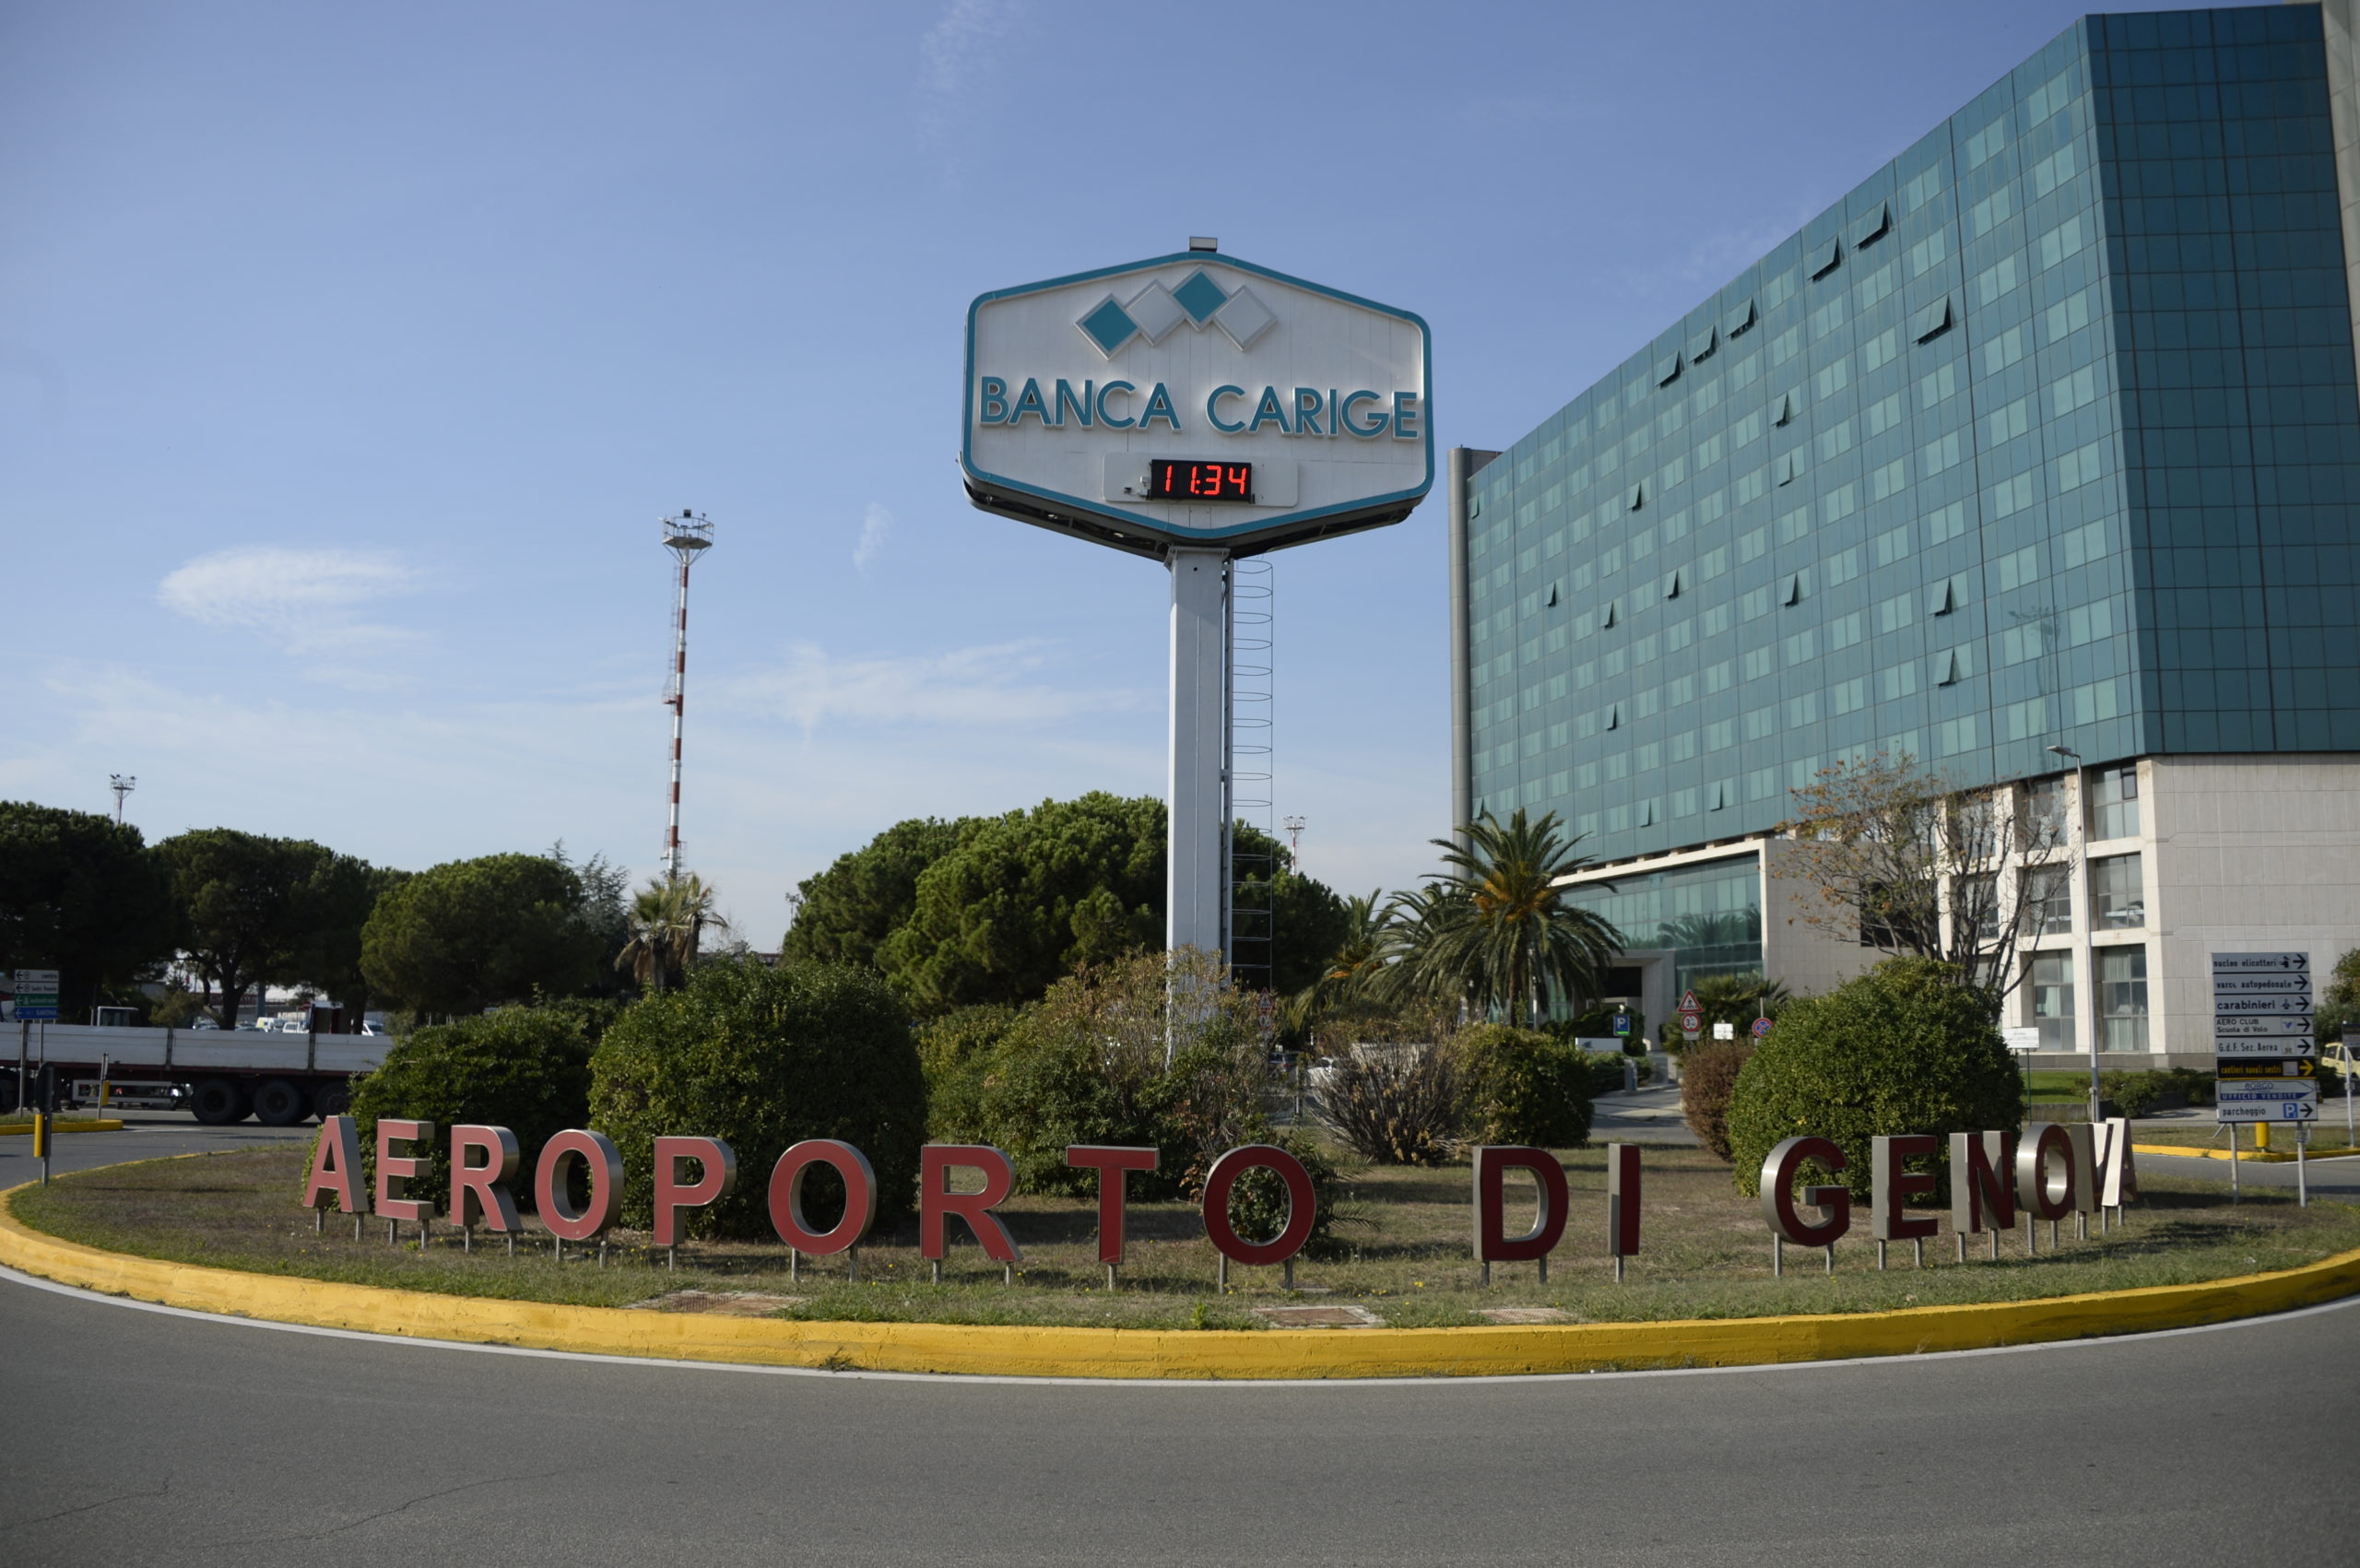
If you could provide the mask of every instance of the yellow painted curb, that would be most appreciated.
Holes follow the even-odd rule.
[[[2293,1151],[2238,1149],[2233,1154],[2230,1150],[2202,1146],[2133,1144],[2134,1154],[2165,1157],[2190,1157],[2226,1161],[2233,1159],[2242,1162],[2294,1162],[2296,1157]],[[2346,1158],[2360,1154],[2360,1149],[2335,1148],[2323,1150],[2307,1150],[2309,1159],[2315,1161]]]
[[[1910,1308],[1892,1312],[1667,1322],[1402,1329],[1213,1331],[1004,1326],[744,1319],[447,1296],[150,1260],[65,1242],[29,1229],[12,1214],[18,1188],[0,1194],[0,1264],[66,1284],[198,1311],[382,1334],[612,1355],[797,1367],[1021,1376],[1189,1379],[1355,1378],[1564,1373],[1667,1367],[1756,1365],[1988,1348],[2211,1324],[2309,1305],[2360,1292],[2360,1248],[2295,1269],[2203,1282],[2019,1302]]]
[[[124,1125],[120,1119],[109,1118],[77,1121],[54,1121],[51,1127],[52,1133],[62,1134],[122,1130]],[[32,1129],[30,1122],[22,1124],[0,1126],[0,1136],[30,1136]]]

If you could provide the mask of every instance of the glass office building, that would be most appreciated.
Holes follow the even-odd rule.
[[[1649,957],[1649,1016],[1696,974],[1760,968],[1811,986],[1857,968],[1863,955],[1794,937],[1774,844],[1795,790],[1840,760],[1907,754],[1956,787],[2048,791],[2073,822],[2071,876],[2050,870],[2014,1011],[2055,1050],[2209,1050],[2168,1021],[2204,945],[2313,949],[2322,968],[2360,939],[2359,826],[2345,816],[2360,776],[2360,418],[2344,214],[2355,202],[2350,3],[2085,18],[1503,453],[1453,454],[1456,796],[1458,816],[1555,811],[1608,866],[1592,901]],[[2243,833],[2253,878],[2309,878],[2312,896],[2247,909],[2235,851]],[[2288,796],[2240,827],[2236,803]]]

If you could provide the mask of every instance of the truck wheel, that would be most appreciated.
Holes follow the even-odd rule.
[[[350,1087],[347,1081],[332,1081],[322,1084],[316,1091],[312,1101],[314,1113],[323,1123],[330,1117],[346,1114],[349,1110],[351,1100]]]
[[[240,1085],[232,1080],[216,1078],[199,1081],[194,1088],[189,1105],[197,1121],[206,1126],[227,1126],[242,1120],[249,1111],[246,1097]]]
[[[253,1096],[254,1114],[263,1125],[275,1127],[294,1126],[303,1120],[310,1110],[308,1098],[297,1085],[284,1079],[269,1079],[255,1087]]]

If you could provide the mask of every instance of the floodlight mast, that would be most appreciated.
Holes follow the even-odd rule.
[[[137,780],[135,775],[112,774],[110,786],[115,796],[115,824],[122,825],[124,819],[125,796],[136,789]]]
[[[713,524],[703,516],[685,508],[678,517],[666,517],[662,524],[664,545],[678,562],[674,655],[664,701],[672,713],[667,827],[662,860],[664,879],[668,884],[678,879],[680,867],[679,825],[688,606],[690,569],[699,555],[713,545]]]

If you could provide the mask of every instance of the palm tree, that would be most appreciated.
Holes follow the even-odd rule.
[[[1489,812],[1463,830],[1467,844],[1438,839],[1446,869],[1429,880],[1421,944],[1413,963],[1430,989],[1462,996],[1479,1008],[1537,1022],[1548,991],[1576,1001],[1596,995],[1609,961],[1625,946],[1622,933],[1605,917],[1571,901],[1563,879],[1592,864],[1588,856],[1575,853],[1579,835],[1566,836],[1554,812],[1533,820],[1518,808],[1504,826]]]
[[[1790,990],[1783,982],[1768,981],[1758,972],[1697,975],[1687,985],[1697,998],[1705,1024],[1727,1022],[1741,1028],[1758,1016],[1775,1017],[1792,999]]]
[[[702,934],[707,927],[726,933],[729,924],[714,911],[715,890],[692,873],[669,880],[654,879],[635,896],[631,912],[631,937],[616,960],[616,969],[630,973],[644,991],[661,991],[679,983],[696,959]]]

